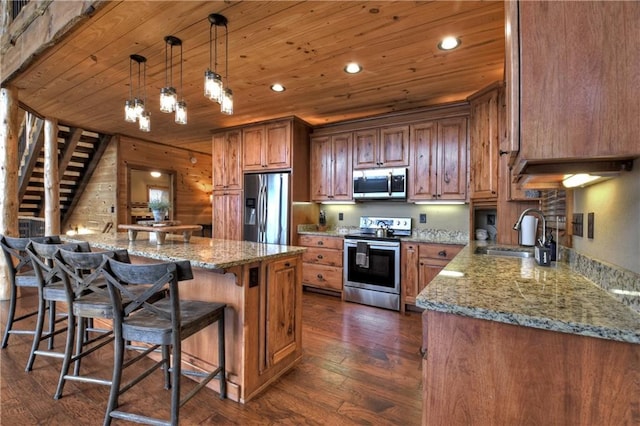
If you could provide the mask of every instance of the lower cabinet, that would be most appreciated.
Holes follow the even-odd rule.
[[[402,265],[401,276],[401,286],[403,306],[407,304],[415,305],[416,297],[430,282],[449,262],[463,247],[462,245],[440,244],[405,242],[401,244],[401,261]]]
[[[321,236],[309,235],[300,235],[298,245],[308,247],[307,251],[303,255],[303,268],[302,281],[303,285],[341,293],[343,289],[343,246],[344,242],[342,237]]]
[[[241,219],[243,200],[243,191],[231,191],[214,192],[213,197],[213,238],[233,240],[242,240],[242,217]]]

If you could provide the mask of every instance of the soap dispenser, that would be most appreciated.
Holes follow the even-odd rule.
[[[550,249],[550,260],[552,261],[556,261],[557,253],[557,245],[554,239],[553,240],[552,232],[550,231],[545,245]]]

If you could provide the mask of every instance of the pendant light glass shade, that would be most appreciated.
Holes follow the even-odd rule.
[[[177,96],[176,91],[173,87],[166,87],[161,89],[160,100],[160,111],[165,113],[169,113],[174,112],[177,100]]]
[[[134,101],[133,107],[136,118],[140,118],[143,113],[145,110],[145,105],[143,100],[139,98],[135,98]]]
[[[139,127],[140,131],[146,132],[150,132],[151,128],[150,123],[150,114],[148,111],[144,111],[139,118]]]
[[[222,99],[223,91],[223,84],[221,76],[208,68],[205,72],[204,89],[204,96],[217,103],[221,103]]]
[[[124,109],[125,111],[125,121],[130,122],[136,122],[137,118],[137,116],[135,112],[133,101],[129,100],[126,100]]]
[[[233,94],[231,89],[226,89],[224,92],[224,96],[221,105],[221,112],[228,115],[232,115],[233,113]]]
[[[180,101],[176,103],[175,118],[175,123],[180,124],[187,124],[187,106],[185,101]]]

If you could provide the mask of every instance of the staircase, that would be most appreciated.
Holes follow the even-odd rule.
[[[81,196],[110,140],[111,135],[96,133],[58,123],[58,161],[60,188],[60,223],[64,230],[66,222]],[[19,173],[19,216],[26,217],[44,217],[44,141],[43,120],[26,111],[19,139],[20,168]]]

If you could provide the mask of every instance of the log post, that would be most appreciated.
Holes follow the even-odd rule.
[[[58,123],[57,119],[51,118],[45,118],[45,144],[44,148],[45,154],[44,165],[45,215],[45,235],[60,235],[60,195],[58,163]]]
[[[18,237],[18,213],[19,209],[18,190],[18,136],[19,132],[18,113],[18,91],[13,87],[2,87],[0,91],[0,234]],[[4,260],[4,256],[0,256],[0,300],[8,300],[10,293],[10,286],[7,266]]]

